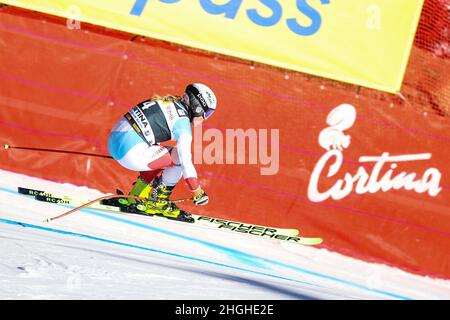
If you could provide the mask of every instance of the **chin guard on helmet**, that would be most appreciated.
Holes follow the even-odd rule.
[[[192,118],[197,117],[203,117],[205,112],[203,106],[195,96],[195,95],[190,92],[186,92],[187,99],[186,99],[189,106],[190,113],[192,117]]]

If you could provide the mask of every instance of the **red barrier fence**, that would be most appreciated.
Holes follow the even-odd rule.
[[[198,52],[177,46],[83,24],[81,30],[68,30],[64,20],[4,6],[0,11],[0,143],[20,146],[53,148],[92,153],[108,154],[106,147],[109,131],[129,107],[156,94],[181,94],[186,84],[192,82],[206,82],[218,96],[218,110],[203,129],[203,136],[195,137],[195,146],[211,146],[208,135],[218,135],[228,129],[279,129],[279,163],[272,157],[273,174],[262,175],[262,169],[270,167],[261,156],[255,164],[198,164],[200,182],[211,197],[211,204],[203,208],[184,206],[193,212],[255,223],[299,228],[303,236],[323,236],[325,248],[368,261],[384,263],[411,272],[450,279],[450,236],[449,121],[447,115],[450,67],[448,57],[420,45],[414,47],[401,97],[276,69]],[[126,191],[137,175],[120,167],[115,161],[104,158],[20,150],[0,151],[0,168],[52,180],[88,186],[106,192],[114,192],[116,186]],[[178,186],[174,198],[187,195],[185,186]],[[327,151],[333,145],[342,149]],[[351,105],[334,109],[343,103]]]

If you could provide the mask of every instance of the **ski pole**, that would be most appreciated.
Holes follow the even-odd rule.
[[[4,146],[4,150],[17,149],[21,150],[36,151],[47,152],[60,153],[73,154],[87,156],[101,157],[104,158],[112,159],[113,157],[109,155],[98,154],[94,153],[88,153],[84,152],[72,151],[57,149],[38,148],[19,146],[13,146],[6,144]]]

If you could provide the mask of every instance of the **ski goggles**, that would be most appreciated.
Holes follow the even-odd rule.
[[[204,119],[208,119],[214,112],[216,110],[211,108],[209,109],[205,111],[204,110],[203,117]]]

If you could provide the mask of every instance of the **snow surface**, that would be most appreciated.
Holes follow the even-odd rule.
[[[0,170],[0,299],[202,299],[207,300],[230,299],[252,299],[257,300],[280,299],[450,299],[450,282],[410,274],[400,270],[382,265],[364,262],[322,249],[251,236],[220,231],[159,218],[111,213],[90,209],[85,209],[50,223],[42,222],[47,218],[60,214],[68,210],[67,206],[38,202],[31,197],[18,194],[17,187],[21,186],[76,196],[92,198],[103,194],[98,191],[68,184],[61,184]]]

